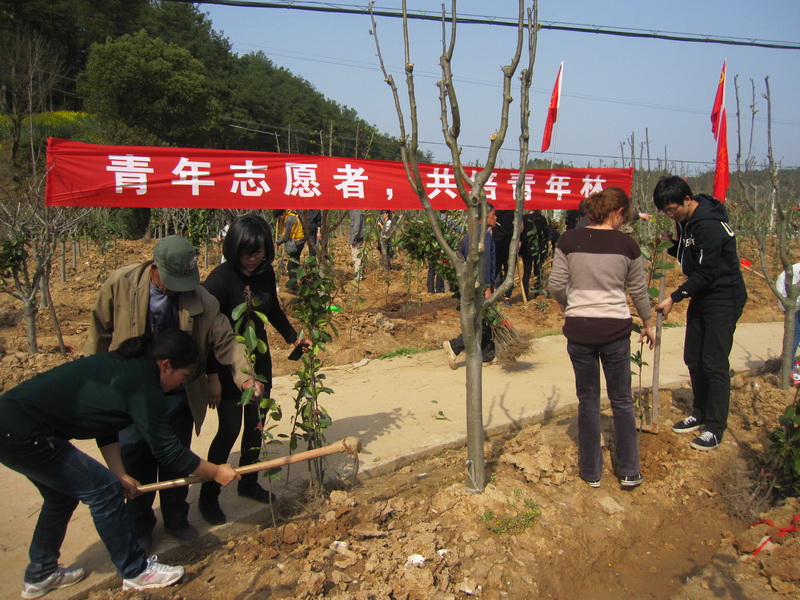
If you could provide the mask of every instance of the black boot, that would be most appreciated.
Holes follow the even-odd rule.
[[[238,495],[249,498],[265,504],[273,503],[277,502],[277,497],[272,493],[264,489],[256,482],[247,481],[243,479],[238,486]]]
[[[198,504],[200,512],[204,519],[211,525],[220,525],[226,523],[227,519],[219,504],[219,485],[213,486],[206,483],[201,488]]]

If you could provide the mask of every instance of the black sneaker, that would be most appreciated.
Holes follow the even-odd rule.
[[[205,498],[200,496],[198,503],[199,510],[205,521],[212,525],[220,525],[226,523],[227,519],[225,514],[220,507],[218,498],[216,497]]]
[[[715,434],[707,430],[705,430],[689,444],[696,449],[706,451],[715,449],[722,443]]]
[[[595,488],[599,488],[601,484],[601,483],[600,479],[594,480],[583,479],[583,481],[591,487]]]
[[[702,422],[698,419],[693,416],[688,417],[675,423],[672,428],[672,431],[676,433],[690,433],[698,430],[702,427]]]
[[[620,485],[624,488],[634,488],[639,486],[643,481],[643,477],[641,473],[631,476],[624,476],[620,477]]]

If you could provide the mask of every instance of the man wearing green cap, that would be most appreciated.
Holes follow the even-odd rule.
[[[186,238],[171,236],[159,241],[154,250],[154,260],[124,267],[113,272],[102,286],[92,313],[88,340],[83,353],[87,355],[114,350],[127,338],[178,328],[189,333],[201,348],[200,361],[186,385],[168,396],[170,419],[175,432],[185,447],[190,447],[193,423],[199,433],[209,401],[208,384],[204,372],[208,353],[212,350],[219,363],[231,366],[234,381],[242,388],[254,386],[253,380],[248,378],[249,366],[242,346],[236,342],[227,317],[220,313],[218,301],[201,286],[195,248]],[[134,427],[120,432],[120,449],[127,474],[143,483],[172,479],[182,476],[158,464],[149,448]],[[197,537],[198,531],[188,523],[187,486],[160,491],[161,509],[165,528],[183,542]],[[133,499],[130,504],[140,544],[149,548],[156,519],[152,506],[155,494],[150,492]],[[261,384],[256,381],[256,394],[260,396]]]

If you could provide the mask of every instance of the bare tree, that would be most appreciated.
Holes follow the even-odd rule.
[[[39,309],[38,298],[41,291],[43,303],[50,308],[50,313],[62,353],[66,351],[49,291],[50,264],[59,241],[64,239],[86,211],[61,208],[49,208],[44,205],[44,145],[34,126],[35,116],[45,110],[49,96],[58,77],[59,65],[57,52],[38,34],[20,28],[6,38],[0,53],[6,72],[5,106],[11,127],[11,143],[0,180],[0,236],[2,240],[1,257],[0,290],[20,300],[26,325],[28,349],[31,353],[37,352],[36,317]]]
[[[751,79],[751,103],[748,107],[749,113],[749,123],[744,123],[748,130],[744,144],[738,75],[735,79],[737,130],[737,178],[741,199],[750,214],[746,223],[758,245],[760,269],[768,285],[784,309],[784,335],[781,359],[780,384],[783,389],[789,389],[794,350],[793,339],[797,301],[800,296],[800,282],[792,284],[793,266],[799,260],[797,246],[790,243],[797,232],[800,224],[796,208],[796,197],[782,189],[780,165],[774,159],[772,140],[771,100],[769,84],[769,77],[765,77],[765,90],[761,97],[766,101],[767,113],[767,162],[758,169],[753,149],[758,108],[755,82]],[[775,283],[777,272],[773,267],[776,255],[785,276],[785,289],[779,290]],[[763,182],[764,170],[769,178]],[[762,179],[758,179],[758,170],[762,175]]]
[[[442,53],[440,59],[442,78],[438,83],[442,132],[451,155],[458,193],[468,213],[469,252],[465,259],[447,243],[427,194],[417,162],[419,123],[409,40],[409,29],[406,4],[403,0],[404,61],[408,99],[410,110],[408,132],[397,86],[385,67],[376,30],[377,25],[373,14],[372,23],[378,56],[385,80],[391,89],[399,122],[401,153],[409,183],[419,198],[438,242],[455,268],[460,291],[460,322],[466,350],[467,436],[468,454],[466,487],[468,491],[482,492],[485,486],[485,468],[482,402],[481,326],[485,309],[506,293],[513,281],[524,196],[525,171],[528,162],[529,120],[529,98],[535,54],[537,31],[537,5],[535,0],[526,12],[525,0],[519,0],[517,39],[515,53],[509,64],[502,67],[503,88],[498,130],[490,135],[490,145],[483,168],[470,178],[464,168],[458,143],[462,122],[451,66],[456,40],[456,0],[452,2],[449,28],[443,5],[442,10]],[[528,53],[528,65],[520,74],[520,171],[515,190],[516,206],[508,272],[502,284],[486,299],[479,281],[485,267],[486,253],[484,232],[488,206],[484,188],[491,175],[507,133],[514,75],[526,46]]]

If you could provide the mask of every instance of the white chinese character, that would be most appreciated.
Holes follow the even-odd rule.
[[[343,181],[334,187],[341,191],[344,199],[353,197],[360,198],[365,198],[364,187],[364,182],[368,180],[368,176],[364,175],[364,169],[360,167],[354,169],[351,164],[347,164],[343,167],[337,168],[338,175],[333,175],[334,179]]]
[[[180,180],[173,180],[171,184],[178,185],[188,185],[192,187],[192,195],[195,196],[199,195],[199,190],[200,186],[215,186],[214,180],[203,180],[199,177],[206,176],[210,174],[210,170],[201,170],[201,168],[210,169],[212,163],[206,162],[192,161],[182,156],[172,173],[179,176]]]
[[[244,171],[240,173],[234,173],[234,179],[231,189],[232,193],[241,193],[242,196],[249,197],[257,197],[270,191],[270,188],[266,182],[266,171],[269,166],[254,166],[252,160],[246,160],[244,165],[230,165],[231,171]]]
[[[588,176],[583,178],[583,186],[580,193],[583,197],[587,197],[593,193],[599,192],[603,190],[603,184],[607,181],[599,177],[593,178]]]
[[[319,184],[316,179],[316,174],[317,164],[286,163],[285,167],[286,173],[286,179],[285,194],[307,198],[320,195]]]
[[[495,180],[497,175],[495,173],[491,173],[488,179],[484,185],[484,190],[487,200],[496,200],[496,196],[497,184]],[[470,178],[474,181],[476,176],[479,171],[477,170],[471,170]]]
[[[432,173],[426,176],[434,181],[428,186],[428,190],[434,190],[428,194],[429,199],[433,199],[443,191],[451,198],[456,198],[457,194],[455,190],[457,189],[454,176],[450,171],[450,167],[442,169],[436,167]]]
[[[552,174],[547,182],[548,187],[546,188],[545,193],[558,195],[557,200],[561,201],[564,194],[570,194],[569,183],[571,178],[567,176],[560,176]]]
[[[524,200],[529,201],[532,197],[532,187],[535,183],[534,175],[526,172],[524,182]],[[506,183],[510,185],[512,189],[512,194],[515,198],[517,181],[519,177],[519,172],[512,173]]]
[[[154,173],[154,169],[149,167],[150,157],[140,157],[129,154],[127,155],[108,155],[111,165],[105,168],[107,171],[116,172],[115,179],[116,186],[115,189],[116,193],[122,193],[124,188],[135,188],[137,195],[142,195],[147,193],[147,173]]]

